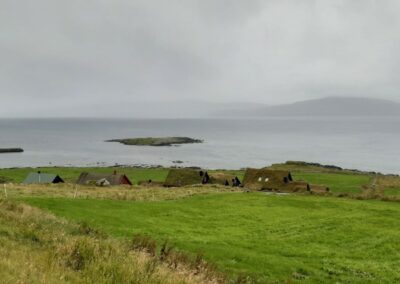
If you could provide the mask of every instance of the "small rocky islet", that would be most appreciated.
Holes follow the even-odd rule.
[[[25,151],[21,148],[0,148],[0,153],[21,153]]]
[[[125,145],[140,146],[172,146],[186,144],[203,143],[204,141],[199,139],[195,139],[187,137],[147,137],[143,138],[132,138],[116,139],[106,140],[106,142],[117,142],[121,143]]]

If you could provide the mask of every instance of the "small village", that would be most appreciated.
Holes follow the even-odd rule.
[[[329,188],[323,185],[311,184],[306,181],[294,181],[290,172],[283,170],[275,170],[267,168],[256,169],[250,168],[246,170],[242,182],[237,176],[221,172],[214,172],[210,173],[204,170],[185,168],[175,168],[169,170],[166,180],[163,182],[154,181],[151,179],[139,181],[138,185],[144,187],[163,187],[172,189],[177,187],[181,187],[197,185],[214,185],[243,188],[244,191],[257,191],[283,193],[325,193],[329,192]],[[133,184],[126,174],[117,172],[115,169],[112,173],[104,174],[89,172],[82,172],[76,180],[76,185],[89,186],[105,187],[114,186],[132,186]],[[52,184],[65,183],[61,175],[38,172],[30,172],[22,184]]]

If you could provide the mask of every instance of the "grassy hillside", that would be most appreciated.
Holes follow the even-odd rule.
[[[148,273],[139,264],[137,268],[141,277],[124,272],[127,262],[108,263],[104,254],[96,255],[96,260],[83,271],[76,271],[65,265],[65,258],[54,253],[65,247],[81,250],[88,246],[91,251],[100,249],[89,244],[102,242],[95,236],[78,233],[84,245],[74,238],[80,228],[79,223],[83,222],[110,235],[101,250],[112,243],[114,257],[118,259],[128,257],[129,262],[141,261],[143,255],[127,256],[125,249],[134,234],[145,234],[157,240],[159,247],[167,239],[183,252],[189,252],[193,259],[200,251],[209,263],[216,264],[219,270],[228,274],[234,279],[240,275],[253,275],[259,282],[346,283],[391,283],[400,281],[398,269],[399,247],[397,240],[400,208],[396,202],[366,201],[330,197],[303,195],[278,196],[259,193],[244,193],[239,189],[216,186],[192,186],[174,189],[133,187],[126,186],[103,188],[88,186],[76,186],[72,184],[82,171],[109,173],[115,170],[126,173],[134,183],[144,180],[164,181],[170,169],[164,168],[44,168],[0,169],[0,182],[14,182],[6,185],[8,199],[22,201],[49,211],[70,221],[49,221],[49,215],[34,214],[32,220],[29,207],[21,205],[23,209],[12,209],[13,219],[0,205],[0,242],[5,245],[0,251],[0,275],[7,283],[32,279],[36,282],[109,282],[116,277],[126,277],[134,283],[160,283],[160,274]],[[276,164],[272,168],[290,170],[295,180],[301,180],[330,187],[332,195],[347,196],[361,199],[400,200],[400,178],[303,164]],[[30,171],[38,171],[60,174],[69,183],[57,185],[18,185]],[[210,273],[206,272],[198,278],[188,277],[193,265],[186,266],[184,276],[176,276],[176,269],[157,260],[157,270],[167,277],[162,282],[203,282]],[[224,171],[242,177],[245,171]],[[104,269],[104,274],[97,277],[94,272],[98,269]],[[23,269],[19,269],[20,259],[25,259]],[[1,189],[0,198],[5,197],[5,191]],[[115,265],[119,267],[116,271],[110,272]],[[216,274],[212,271],[211,278],[215,280]],[[173,257],[185,261],[186,257]],[[48,270],[45,263],[52,263]]]
[[[148,234],[161,242],[167,238],[180,249],[194,253],[201,251],[207,260],[216,264],[221,270],[231,274],[248,273],[256,276],[260,282],[286,281],[308,283],[394,283],[400,281],[399,263],[400,255],[400,244],[398,240],[398,229],[400,225],[400,208],[398,204],[378,201],[364,201],[327,197],[305,196],[280,196],[257,193],[234,193],[196,195],[182,199],[150,201],[127,201],[88,199],[54,198],[45,195],[38,197],[24,197],[25,202],[53,212],[57,215],[73,221],[87,221],[90,225],[103,230],[110,235],[124,239],[129,238],[136,233]]]
[[[151,240],[138,237],[120,240],[110,237],[90,227],[85,223],[77,224],[58,219],[51,215],[26,205],[0,199],[0,283],[145,283],[225,283],[226,279],[223,275],[217,272],[200,258],[192,260],[171,250],[168,254],[155,255],[144,249],[150,246],[153,248]]]

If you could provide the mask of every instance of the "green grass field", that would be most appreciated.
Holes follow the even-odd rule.
[[[73,183],[82,171],[110,173],[116,170],[127,175],[135,184],[142,180],[165,181],[169,168],[42,168],[0,169],[0,177],[16,184],[8,186],[8,198],[24,202],[51,212],[62,218],[68,219],[72,224],[83,221],[121,241],[131,239],[134,234],[144,234],[156,240],[160,244],[167,240],[182,251],[194,254],[202,252],[207,260],[235,279],[239,274],[251,275],[260,283],[394,283],[400,281],[400,245],[398,241],[400,220],[400,207],[398,202],[385,202],[377,200],[359,200],[333,197],[339,195],[362,199],[388,197],[393,201],[398,201],[400,178],[395,176],[374,176],[370,174],[300,165],[279,164],[272,167],[291,171],[294,179],[327,186],[331,189],[331,196],[294,195],[270,195],[262,193],[247,193],[222,187],[197,186],[177,189],[131,187],[113,187],[109,188],[81,187],[77,191],[73,184],[40,186],[29,186],[19,185],[29,172],[40,170],[49,173],[57,173],[69,183]],[[223,171],[231,173],[242,179],[245,171]]]
[[[160,284],[173,284],[228,283],[227,276],[218,271],[213,266],[207,265],[202,258],[181,258],[176,251],[164,254],[162,258],[155,254],[146,253],[141,245],[140,240],[114,238],[92,228],[85,223],[78,224],[58,218],[41,210],[22,203],[3,199],[0,195],[0,283],[49,283],[53,284],[78,283],[122,283],[141,284],[145,283]]]
[[[230,274],[244,273],[254,275],[263,283],[287,281],[306,283],[395,283],[400,281],[400,245],[399,239],[400,215],[400,204],[378,201],[364,201],[326,197],[288,195],[284,196],[270,195],[259,193],[237,193],[199,195],[177,200],[140,202],[90,199],[73,199],[44,197],[24,198],[25,202],[50,211],[61,217],[74,221],[86,221],[91,225],[119,238],[131,238],[134,233],[146,234],[161,242],[167,238],[180,249],[194,253],[201,251],[207,260],[217,265],[219,269]]]
[[[384,190],[384,194],[387,196],[400,196],[400,188],[387,188]]]

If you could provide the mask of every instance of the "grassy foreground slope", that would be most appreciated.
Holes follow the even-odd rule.
[[[145,253],[140,245],[140,239],[117,240],[93,229],[86,224],[77,224],[65,221],[26,205],[0,199],[0,283],[7,283],[141,283],[226,283],[226,278],[214,270],[201,260],[183,262],[171,252],[162,259],[155,255]]]
[[[289,281],[308,283],[395,283],[400,281],[400,242],[398,241],[400,224],[400,207],[398,203],[375,201],[364,201],[326,197],[306,196],[278,196],[259,193],[234,193],[198,195],[182,199],[163,201],[130,201],[36,197],[23,199],[30,204],[49,210],[59,216],[76,221],[85,220],[91,225],[117,237],[129,238],[136,233],[147,234],[160,241],[168,239],[180,249],[195,253],[202,250],[206,259],[216,264],[220,269],[232,274],[245,273],[256,275],[260,282]]]

